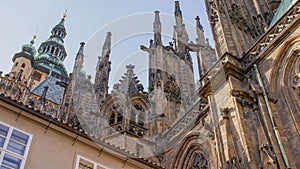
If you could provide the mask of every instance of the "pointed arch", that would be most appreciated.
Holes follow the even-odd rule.
[[[199,133],[193,132],[195,133],[193,133],[189,135],[184,139],[180,149],[175,158],[175,162],[173,168],[177,168],[178,169],[182,168],[191,169],[209,169],[209,154],[207,150],[208,149],[206,143],[200,144],[199,138],[200,138]]]
[[[114,112],[112,112],[109,119],[109,125],[111,125],[115,124],[115,116],[116,116]]]
[[[297,151],[293,151],[295,147],[299,147],[300,131],[300,103],[298,82],[299,82],[298,76],[300,71],[300,36],[296,37],[283,43],[280,49],[275,58],[272,68],[270,76],[270,93],[277,99],[278,99],[276,103],[271,104],[272,108],[275,113],[275,123],[277,123],[279,127],[279,132],[282,133],[282,137],[284,137],[289,140],[288,144],[284,142],[283,143],[287,153],[287,157],[291,159],[298,159],[300,156]],[[289,160],[291,164],[296,163],[297,167],[296,168],[300,166],[297,160]]]
[[[298,82],[300,81],[298,77],[300,70],[300,36],[285,43],[276,57],[272,70],[271,74],[270,85],[270,92],[276,96],[279,100],[279,105],[287,105],[285,106],[278,107],[279,112],[288,114],[292,118],[293,122],[299,133],[300,126],[300,103]]]

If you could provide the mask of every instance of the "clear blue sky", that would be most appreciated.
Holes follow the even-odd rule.
[[[52,27],[60,21],[62,14],[67,9],[68,9],[66,22],[67,36],[65,40],[65,45],[68,55],[64,63],[69,73],[72,70],[74,59],[79,47],[79,43],[83,41],[87,43],[85,51],[86,57],[85,68],[88,74],[93,75],[97,61],[97,57],[101,55],[101,49],[107,31],[112,31],[112,51],[111,55],[112,65],[111,80],[110,85],[116,82],[120,79],[120,75],[124,73],[126,64],[136,64],[135,70],[145,86],[147,81],[143,78],[147,64],[147,54],[139,49],[140,45],[148,46],[150,38],[153,38],[152,32],[154,11],[158,9],[161,13],[163,36],[163,40],[166,46],[171,39],[173,31],[174,19],[173,15],[174,11],[174,0],[111,0],[107,1],[97,0],[76,1],[66,0],[10,0],[8,1],[0,0],[1,4],[0,9],[1,13],[0,18],[1,25],[0,30],[0,52],[1,56],[0,69],[5,73],[9,72],[12,64],[12,58],[15,53],[20,51],[22,44],[27,43],[32,39],[32,35],[36,33],[37,37],[35,47],[38,48],[41,42],[45,41],[49,37]],[[203,0],[181,0],[180,2],[185,24],[188,30],[189,36],[191,41],[195,41],[195,23],[194,19],[196,15],[200,16],[203,27],[204,25],[205,35],[211,39],[211,35],[206,16],[204,4]]]

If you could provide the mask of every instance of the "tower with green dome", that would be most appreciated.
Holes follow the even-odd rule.
[[[29,79],[32,71],[33,63],[33,59],[36,54],[36,50],[34,46],[34,41],[36,37],[34,34],[32,41],[31,39],[30,43],[22,45],[22,48],[20,52],[14,54],[13,59],[12,59],[14,63],[12,67],[11,72],[15,74],[19,74],[20,72],[20,77],[23,79]]]
[[[66,30],[64,23],[65,22],[66,14],[64,14],[60,22],[52,28],[50,37],[39,45],[38,51],[34,46],[33,47],[36,36],[35,34],[29,44],[24,44],[20,52],[16,53],[12,59],[14,63],[10,72],[21,77],[21,78],[31,82],[32,86],[30,87],[34,87],[44,80],[49,76],[53,76],[57,79],[63,80],[67,80],[69,77],[66,69],[63,63],[67,55],[64,45],[64,39],[67,35]]]
[[[67,53],[64,47],[64,39],[67,35],[66,30],[64,24],[66,16],[64,13],[63,17],[60,22],[56,25],[54,27],[51,32],[51,35],[45,42],[41,43],[40,47],[38,49],[38,55],[33,58],[34,67],[35,69],[48,75],[48,76],[51,75],[55,76],[60,79],[66,79],[68,78],[68,74],[65,67],[63,63],[67,55]]]

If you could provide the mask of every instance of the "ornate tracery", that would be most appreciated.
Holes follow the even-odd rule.
[[[298,58],[297,59],[294,70],[294,76],[292,77],[293,79],[293,83],[295,90],[296,97],[297,97],[299,101],[300,99],[300,60],[299,55],[300,57],[300,52],[299,50],[297,54],[296,52]]]
[[[208,162],[205,155],[203,153],[197,152],[195,154],[194,152],[192,163],[190,163],[189,169],[208,169]]]

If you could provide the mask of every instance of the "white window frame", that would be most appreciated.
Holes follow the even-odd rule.
[[[0,167],[1,167],[3,160],[5,154],[6,154],[10,155],[19,159],[21,159],[21,164],[20,169],[24,169],[30,147],[32,139],[32,134],[30,134],[12,126],[5,123],[1,121],[0,120],[0,124],[1,124],[9,128],[8,131],[8,132],[3,145],[3,149],[1,146],[0,149],[1,152],[0,157]],[[7,148],[9,141],[11,138],[13,130],[16,130],[28,136],[28,141],[26,145],[25,151],[23,156],[13,152],[9,150],[7,150]]]
[[[79,167],[80,159],[81,159],[85,160],[94,164],[94,169],[97,169],[98,165],[99,166],[106,169],[112,169],[108,167],[94,161],[82,156],[77,154],[76,161],[75,169],[79,169]]]

